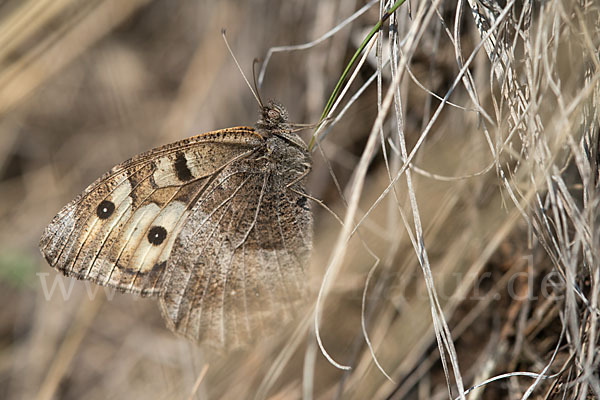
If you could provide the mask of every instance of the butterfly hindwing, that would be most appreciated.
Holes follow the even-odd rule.
[[[299,304],[305,301],[304,268],[307,262],[312,239],[312,219],[309,209],[302,206],[304,197],[285,186],[301,175],[303,171],[290,171],[286,174],[275,173],[265,160],[249,158],[230,165],[222,171],[193,207],[176,240],[168,261],[169,279],[161,300],[163,313],[171,329],[197,341],[211,344],[216,347],[237,347],[251,341],[289,320]]]

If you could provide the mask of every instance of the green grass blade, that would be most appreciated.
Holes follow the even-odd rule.
[[[331,109],[341,90],[343,84],[348,76],[349,72],[356,62],[360,55],[374,36],[376,32],[380,30],[383,24],[396,10],[400,6],[407,0],[397,0],[394,4],[382,17],[372,29],[363,41],[345,68],[332,93],[321,116],[308,147],[311,152],[317,139],[316,134]]]

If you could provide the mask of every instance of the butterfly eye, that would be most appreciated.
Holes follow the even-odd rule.
[[[272,109],[268,111],[268,115],[269,119],[274,120],[278,120],[280,117],[280,112],[274,109]]]

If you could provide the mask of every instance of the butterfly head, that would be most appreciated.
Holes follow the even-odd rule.
[[[256,125],[257,130],[265,137],[273,134],[274,133],[279,133],[283,131],[288,131],[290,128],[288,120],[288,113],[284,106],[274,101],[269,101],[265,106],[261,107],[260,112],[259,119]]]

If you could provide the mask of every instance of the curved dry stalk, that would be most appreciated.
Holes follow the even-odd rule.
[[[303,50],[309,49],[321,43],[330,38],[346,26],[363,14],[376,3],[380,0],[371,0],[345,20],[341,22],[332,29],[324,34],[320,37],[310,42],[298,45],[272,47],[268,50],[260,70],[258,78],[258,87],[260,88],[262,85],[267,66],[273,54],[279,52],[285,52]]]

